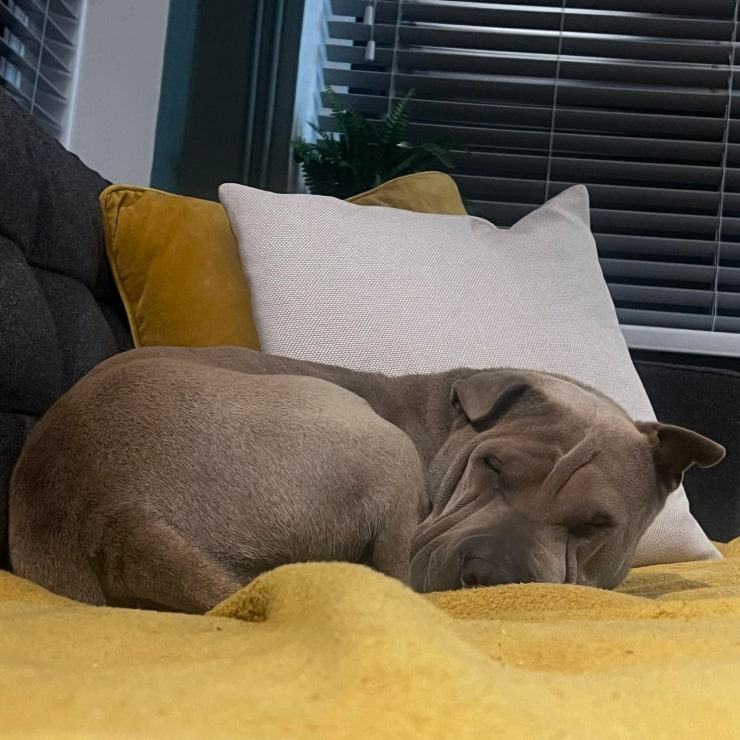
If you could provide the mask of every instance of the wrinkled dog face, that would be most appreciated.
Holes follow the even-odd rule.
[[[599,393],[558,376],[504,370],[483,371],[453,385],[451,401],[460,414],[455,430],[432,464],[428,482],[432,500],[432,512],[419,527],[412,543],[410,577],[412,587],[420,591],[450,590],[470,586],[525,582],[570,583],[612,588],[621,582],[630,566],[638,541],[664,504],[668,494],[680,485],[684,470],[695,463],[707,468],[723,458],[725,449],[708,439],[683,428],[655,423],[633,422],[620,407]]]

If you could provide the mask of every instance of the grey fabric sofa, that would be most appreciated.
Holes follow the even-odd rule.
[[[11,472],[25,438],[35,422],[62,393],[100,361],[133,345],[105,253],[97,196],[108,183],[43,132],[7,95],[0,91],[0,567],[7,567],[7,491]],[[710,536],[723,541],[740,534],[740,364],[724,368],[686,365],[638,353],[634,360],[660,419],[693,427],[728,446],[728,461],[710,471],[687,476],[686,487],[695,513]]]
[[[111,355],[133,345],[105,254],[97,195],[108,183],[43,132],[5,93],[0,91],[0,541],[2,551],[0,566],[6,566],[7,492],[11,471],[27,432],[55,399],[97,363]]]

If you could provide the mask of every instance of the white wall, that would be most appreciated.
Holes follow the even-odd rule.
[[[85,0],[75,87],[72,99],[64,144],[88,165],[113,182],[147,186],[150,180],[163,61],[169,0]]]

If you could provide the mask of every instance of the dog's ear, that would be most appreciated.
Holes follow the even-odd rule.
[[[720,462],[725,457],[725,448],[707,437],[682,427],[654,422],[636,422],[637,428],[647,436],[653,450],[653,456],[661,484],[665,487],[665,492],[669,493],[674,490],[681,484],[684,472],[695,463],[704,469]]]
[[[452,406],[462,411],[471,423],[479,423],[500,416],[533,387],[525,374],[504,370],[480,371],[465,379],[458,380],[452,383],[450,401]]]

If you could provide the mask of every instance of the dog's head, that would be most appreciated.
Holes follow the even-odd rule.
[[[428,480],[432,510],[418,528],[411,546],[410,584],[419,591],[449,590],[468,586],[526,582],[572,583],[612,588],[621,582],[630,566],[639,540],[692,463],[708,468],[723,459],[724,447],[685,428],[651,422],[633,422],[617,404],[594,390],[559,376],[523,371],[481,371],[452,385],[451,402],[458,415],[451,434],[431,464]]]

